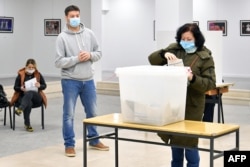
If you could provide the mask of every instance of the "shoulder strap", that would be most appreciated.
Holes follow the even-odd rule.
[[[196,56],[190,65],[190,68],[193,66],[198,59],[199,57],[197,54]]]

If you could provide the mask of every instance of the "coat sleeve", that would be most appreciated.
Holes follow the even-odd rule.
[[[166,48],[158,50],[152,53],[148,56],[148,59],[151,65],[163,65],[168,64],[167,60],[164,56],[166,52],[168,52],[172,53],[177,56],[178,56],[177,53],[180,49],[181,50],[183,49],[176,43],[171,43],[171,44],[166,47]]]
[[[92,30],[90,30],[91,36],[91,46],[92,44],[90,53],[91,55],[91,61],[94,62],[95,62],[101,59],[102,55],[102,53],[97,40],[96,36]]]
[[[14,90],[18,92],[22,92],[21,87],[21,76],[18,74],[15,80],[14,86]]]
[[[47,86],[47,85],[44,78],[42,74],[40,72],[40,85],[39,90],[45,90]]]
[[[159,50],[158,50],[152,53],[148,56],[148,59],[151,65],[163,65],[167,64],[167,59],[164,58],[164,53],[167,52],[163,49]]]

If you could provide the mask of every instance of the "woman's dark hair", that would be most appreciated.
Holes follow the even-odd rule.
[[[80,13],[80,11],[79,7],[78,7],[74,5],[69,5],[71,6],[66,7],[64,13],[65,11],[65,16],[67,16],[70,11],[79,11]]]
[[[37,64],[36,66],[36,61],[33,59],[28,59],[26,62],[26,66],[25,64],[26,68],[29,64],[32,64],[36,69]]]
[[[176,37],[175,37],[178,44],[180,43],[182,34],[189,31],[192,33],[195,39],[195,44],[197,48],[197,50],[201,50],[205,42],[205,39],[201,31],[200,30],[198,25],[194,23],[188,23],[178,28],[177,32]]]

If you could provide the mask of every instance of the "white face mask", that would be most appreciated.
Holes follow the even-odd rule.
[[[30,74],[33,74],[35,71],[35,69],[26,69],[26,72]]]
[[[80,24],[80,18],[78,17],[73,17],[75,18],[70,18],[69,23],[71,27],[78,27]]]

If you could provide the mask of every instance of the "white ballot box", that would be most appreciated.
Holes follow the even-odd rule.
[[[123,67],[117,68],[115,72],[119,79],[120,92],[121,108],[122,118],[124,122],[144,124],[161,126],[164,125],[182,120],[184,120],[186,99],[187,79],[186,67],[172,66],[159,66],[144,65],[140,66]]]

